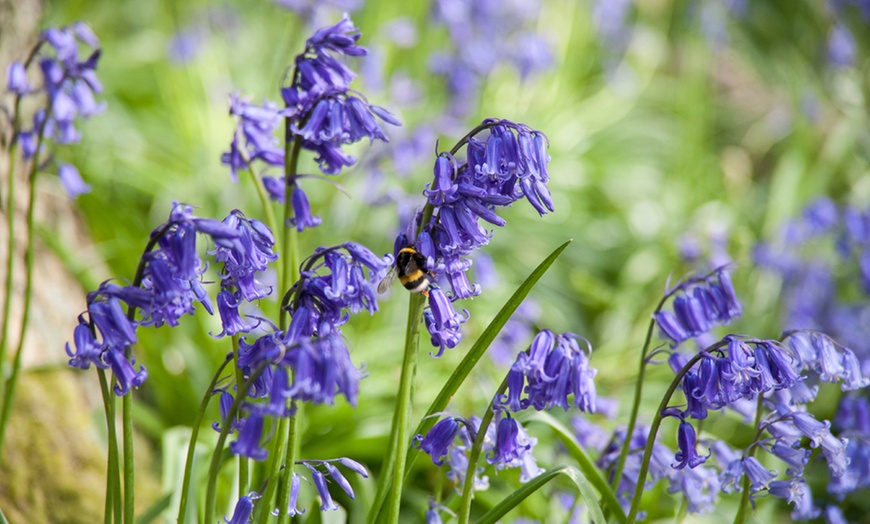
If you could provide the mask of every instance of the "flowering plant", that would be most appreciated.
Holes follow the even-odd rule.
[[[161,218],[150,217],[135,270],[89,286],[64,350],[70,369],[96,374],[103,402],[106,464],[105,523],[162,517],[180,522],[258,522],[318,519],[322,511],[350,521],[496,522],[502,519],[619,522],[714,511],[743,523],[757,507],[790,513],[795,521],[824,517],[835,523],[855,514],[855,494],[868,487],[868,465],[866,293],[870,288],[867,211],[821,198],[755,249],[753,263],[733,262],[720,241],[707,255],[683,238],[684,276],[675,283],[661,275],[662,259],[606,251],[619,243],[621,227],[587,214],[590,225],[564,217],[576,202],[566,196],[569,188],[595,192],[588,209],[643,188],[589,187],[585,170],[573,170],[563,145],[572,136],[506,118],[465,121],[478,105],[490,111],[488,77],[515,73],[525,83],[555,59],[544,38],[523,32],[529,7],[438,1],[432,10],[436,28],[446,31],[447,45],[425,64],[444,89],[444,115],[414,127],[413,97],[394,86],[385,98],[370,68],[384,49],[346,15],[323,24],[319,7],[278,2],[298,12],[307,37],[281,74],[274,101],[230,91],[225,149],[210,160],[230,175],[232,204],[214,212],[207,196],[222,184],[209,179],[181,202],[158,202]],[[99,40],[85,24],[46,30],[28,57],[7,67],[10,174],[23,165],[30,189],[26,211],[23,320],[14,332],[15,217],[6,218],[9,242],[0,365],[0,461],[19,374],[34,284],[35,184],[37,173],[54,170],[71,199],[89,188],[61,148],[80,141],[79,119],[103,112]],[[167,482],[158,501],[142,490],[150,475],[136,475],[134,435],[154,397],[177,395],[159,378],[180,353],[174,385],[198,395],[198,409],[178,409],[182,450],[161,444]],[[598,257],[603,273],[622,265],[656,285],[656,291],[630,294],[646,323],[645,339],[625,310],[584,263]],[[630,53],[631,42],[607,16],[625,17],[630,1],[592,9],[592,19],[611,54]],[[781,282],[787,310],[782,321],[764,314],[763,285],[771,277]],[[625,211],[632,228],[648,232],[662,226],[657,206]],[[849,30],[839,22],[830,42],[839,68],[849,66]],[[412,40],[399,19],[388,26],[398,48]],[[535,268],[524,278],[493,277],[493,269],[521,274],[527,264]],[[424,170],[428,178],[391,182],[392,169],[401,176]],[[335,204],[332,186],[362,201]],[[600,66],[617,88],[624,69]],[[395,312],[404,287],[408,292],[408,312]],[[620,411],[615,396],[630,389],[633,395]],[[4,369],[9,348],[15,348],[8,378]],[[16,202],[10,175],[7,210]]]

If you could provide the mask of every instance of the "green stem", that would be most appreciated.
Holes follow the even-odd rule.
[[[409,434],[411,413],[413,402],[414,381],[416,372],[420,331],[424,298],[421,294],[414,293],[409,298],[409,311],[403,360],[397,400],[390,439],[393,444],[389,451],[388,464],[394,465],[389,471],[385,471],[386,476],[391,476],[392,483],[388,494],[387,505],[388,517],[386,522],[396,524],[399,520],[399,515],[407,448],[409,441]]]
[[[124,524],[134,524],[134,498],[135,494],[134,479],[134,453],[133,438],[132,415],[132,390],[122,397],[123,444],[124,472]],[[131,357],[132,348],[128,347],[126,351],[128,361]]]
[[[271,502],[276,493],[278,481],[283,464],[283,460],[289,439],[291,422],[296,417],[280,417],[276,432],[278,438],[275,443],[275,447],[270,454],[270,466],[268,472],[268,483],[259,504],[260,506],[259,522],[262,524],[268,521],[270,514]],[[281,514],[287,509],[279,506],[278,509]]]
[[[503,395],[507,388],[507,377],[505,377],[489,405],[477,431],[477,434],[469,454],[468,463],[458,514],[459,518],[459,524],[467,524],[470,518],[471,506],[473,495],[473,487],[478,463],[487,431],[494,416],[494,412],[493,408],[496,400],[499,396]]]
[[[15,173],[17,157],[17,143],[13,142],[8,153],[9,159],[7,174],[7,191],[8,199],[6,208],[7,230],[7,243],[6,276],[4,287],[5,293],[3,303],[4,303],[2,329],[0,336],[0,384],[5,383],[5,363],[8,344],[9,325],[11,305],[11,299],[13,288],[13,280],[15,245]]]
[[[677,373],[661,401],[652,421],[645,448],[629,513],[626,519],[627,524],[633,524],[636,520],[641,499],[643,494],[646,477],[648,472],[657,433],[663,417],[662,413],[667,407],[674,392],[679,386],[685,374],[710,351],[717,349],[728,343],[719,341],[691,358],[681,370]],[[630,441],[631,437],[627,433],[625,441]]]
[[[225,418],[222,422],[222,426],[212,459],[207,480],[207,488],[205,506],[205,519],[201,522],[215,522],[214,516],[217,481],[224,446],[230,429],[232,425],[231,421],[235,419],[241,405],[246,398],[251,385],[255,382],[268,366],[268,362],[264,362],[250,375],[241,390],[236,392],[236,397]]]
[[[111,517],[114,513],[114,522],[120,524],[122,519],[121,513],[122,507],[118,449],[115,422],[115,405],[114,398],[111,394],[104,369],[98,369],[107,426],[108,454],[105,520],[107,524],[112,521]]]
[[[296,175],[301,147],[301,140],[290,138],[289,120],[287,124],[288,139],[286,140],[285,151],[286,164],[285,169],[285,187],[284,220],[282,227],[282,252],[283,264],[279,282],[279,289],[282,293],[287,291],[298,278],[298,267],[299,263],[298,252],[298,233],[296,227],[290,225],[290,220],[295,217],[292,205],[292,195],[296,185]],[[282,310],[279,317],[279,326],[282,330],[286,328],[287,312]]]
[[[744,524],[749,503],[751,484],[749,477],[745,474],[743,482],[743,488],[740,505],[736,514],[734,524]],[[762,431],[760,427],[763,407],[763,394],[759,394],[757,401],[757,408],[754,426],[756,429],[756,434],[753,442],[757,442],[761,435]],[[745,454],[745,456],[752,457],[756,448],[753,444]]]
[[[29,191],[26,221],[25,285],[24,292],[23,312],[19,332],[19,339],[13,361],[12,373],[5,385],[2,404],[2,412],[0,412],[0,458],[3,454],[3,446],[7,424],[10,415],[22,363],[23,349],[25,342],[32,301],[32,296],[34,260],[34,232],[36,185],[38,161],[38,156],[33,161],[29,178]],[[44,128],[44,121],[40,131],[40,137]],[[41,138],[37,142],[37,147],[41,146]],[[0,383],[4,378],[0,376]],[[12,257],[12,251],[8,256]]]
[[[240,498],[248,493],[249,477],[249,460],[245,457],[239,456],[239,479],[238,494]],[[235,382],[237,386],[241,386],[244,382],[244,372],[238,364],[239,356],[239,334],[231,336],[235,376]],[[209,390],[210,393],[214,387],[213,385]]]
[[[640,359],[637,379],[635,381],[635,389],[631,412],[628,422],[626,437],[621,449],[614,475],[611,481],[611,488],[615,493],[618,488],[628,454],[633,433],[635,428],[639,412],[645,373],[647,356],[653,333],[655,324],[654,317],[650,322],[641,354]],[[663,299],[656,310],[658,312],[665,301]]]
[[[289,505],[290,496],[290,492],[292,485],[290,481],[299,447],[300,425],[301,415],[298,411],[290,418],[288,433],[287,446],[285,452],[284,467],[280,473],[280,480],[278,488],[278,492],[279,498],[277,506],[279,513],[278,520],[278,524],[282,524],[286,521],[288,516],[286,511]],[[301,402],[297,409],[302,409]]]
[[[277,225],[275,216],[270,199],[264,187],[260,178],[259,179],[253,169],[249,167],[247,171],[250,175],[251,182],[254,186],[264,211],[266,223],[267,225],[273,233],[277,232]]]
[[[220,365],[204,395],[192,427],[190,439],[187,451],[185,466],[182,483],[182,489],[180,499],[177,521],[178,524],[184,524],[190,486],[196,444],[199,430],[207,408],[222,373],[226,366],[231,360],[228,358]]]

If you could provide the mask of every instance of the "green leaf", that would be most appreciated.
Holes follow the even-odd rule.
[[[604,523],[605,519],[597,501],[596,495],[591,483],[583,475],[579,470],[571,466],[562,466],[547,471],[531,480],[516,490],[475,522],[479,524],[491,524],[496,522],[533,493],[560,475],[564,475],[574,483],[584,500],[585,504],[589,511],[592,522]]]
[[[172,493],[168,493],[158,500],[140,516],[136,518],[136,524],[148,524],[157,520],[160,516],[170,505],[172,498]]]
[[[578,464],[587,481],[600,493],[603,503],[608,506],[611,512],[619,523],[624,523],[626,519],[625,515],[615,495],[599,470],[576,441],[572,431],[548,413],[544,412],[538,412],[528,418],[528,421],[546,424],[552,428],[571,456]]]

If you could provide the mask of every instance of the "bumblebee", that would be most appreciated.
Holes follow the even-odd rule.
[[[390,287],[396,277],[407,290],[414,293],[421,293],[428,298],[428,291],[432,285],[433,274],[426,268],[426,258],[411,246],[404,248],[400,249],[396,256],[395,264],[391,270],[387,275],[379,284],[378,289],[378,293],[385,293]]]

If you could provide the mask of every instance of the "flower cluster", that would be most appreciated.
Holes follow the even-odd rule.
[[[238,307],[242,301],[252,302],[270,295],[272,289],[265,286],[257,280],[256,275],[267,270],[269,263],[275,261],[278,257],[272,250],[275,242],[272,233],[267,226],[257,220],[246,218],[240,210],[234,210],[224,219],[223,224],[230,230],[238,232],[238,237],[222,245],[218,245],[210,254],[214,255],[216,261],[223,264],[219,272],[221,280],[221,290],[217,297],[217,304],[222,323],[223,329],[217,336],[232,335],[248,332],[257,325],[247,323],[239,314]]]
[[[415,247],[426,259],[426,268],[437,276],[446,278],[452,291],[449,301],[473,297],[480,294],[480,285],[470,283],[466,274],[472,263],[468,256],[487,243],[492,234],[481,225],[480,220],[502,227],[506,222],[495,212],[496,207],[507,206],[524,197],[542,215],[554,210],[547,184],[549,177],[548,170],[547,139],[543,134],[524,125],[503,120],[487,119],[466,138],[467,159],[462,163],[449,153],[441,153],[435,161],[434,182],[423,191],[433,209],[432,221],[421,225],[421,232],[416,237]],[[438,356],[446,349],[455,347],[461,337],[458,327],[464,321],[438,293],[430,293],[430,313],[424,316],[434,346],[439,347]],[[396,240],[396,247],[407,246],[413,233],[405,233]],[[489,135],[483,142],[472,135],[489,128]]]
[[[231,96],[231,114],[239,118],[229,151],[222,154],[222,162],[229,166],[235,180],[239,169],[248,169],[253,161],[260,160],[268,166],[286,166],[286,150],[296,147],[313,152],[322,173],[336,175],[343,167],[351,165],[357,160],[341,148],[364,139],[388,141],[377,120],[397,126],[401,123],[386,109],[368,103],[363,96],[348,87],[356,74],[338,59],[344,56],[365,56],[366,50],[356,44],[361,34],[346,15],[340,22],[317,31],[306,42],[305,51],[296,57],[290,85],[280,90],[285,104],[283,110],[267,100],[260,105],[252,104],[236,95]],[[293,183],[292,202],[295,217],[293,224],[299,231],[319,225],[321,219],[311,215],[307,197],[296,181],[298,173],[284,173],[293,180],[264,177],[264,184],[271,197],[282,202],[285,197],[284,184]],[[283,120],[286,148],[279,143],[274,133]]]
[[[687,432],[681,437],[679,456],[674,463],[675,453],[666,446],[657,441],[653,444],[648,476],[644,488],[650,491],[660,480],[667,479],[669,485],[668,492],[684,494],[688,505],[688,511],[694,513],[706,513],[714,511],[720,489],[716,469],[703,466],[703,460],[699,461],[694,449],[694,433]],[[617,486],[616,496],[624,508],[628,506],[636,487],[642,460],[641,453],[635,451],[629,454]],[[626,432],[625,428],[618,428],[609,441],[603,441],[598,466],[607,471],[612,471],[616,464],[621,450],[625,442]],[[650,427],[642,426],[635,427],[630,444],[630,450],[643,450],[647,444]],[[690,457],[695,466],[686,468],[684,463],[689,461]]]
[[[45,100],[32,114],[32,127],[16,129],[15,141],[19,146],[25,159],[34,158],[46,144],[47,139],[59,144],[70,144],[78,142],[82,136],[75,126],[78,117],[89,117],[103,111],[105,104],[96,102],[95,95],[101,93],[102,86],[95,73],[100,56],[98,39],[86,24],[78,22],[70,26],[48,29],[42,33],[34,51],[26,62],[13,61],[7,68],[7,91],[16,97],[15,109],[11,116],[13,129],[22,120],[18,112],[22,107],[22,99],[45,95]],[[77,168],[68,164],[59,164],[57,174],[71,199],[89,190],[89,186],[83,182]],[[38,65],[41,76],[41,84],[32,84],[28,76],[28,70],[34,65]],[[83,58],[79,56],[79,44],[84,44],[93,50]]]
[[[381,259],[359,243],[350,242],[333,247],[318,248],[305,264],[300,279],[287,295],[287,308],[293,316],[287,330],[274,330],[249,343],[245,338],[240,341],[238,364],[246,378],[254,376],[262,368],[246,395],[251,399],[268,398],[266,403],[247,402],[242,405],[249,415],[236,423],[241,429],[238,440],[231,444],[231,450],[237,454],[260,460],[265,459],[266,451],[260,445],[263,429],[263,420],[265,416],[286,417],[294,412],[286,406],[288,400],[332,404],[339,393],[352,405],[356,405],[361,371],[353,365],[340,328],[354,314],[364,310],[374,313],[377,309],[376,284],[389,266],[389,258]],[[328,274],[319,274],[323,269],[328,269]]]
[[[123,395],[143,383],[147,375],[142,365],[137,373],[134,368],[135,359],[127,360],[125,350],[137,342],[136,331],[139,325],[160,327],[165,324],[176,326],[181,316],[193,313],[197,302],[201,303],[209,313],[213,312],[210,300],[200,281],[204,266],[197,255],[196,238],[198,233],[208,234],[216,245],[231,245],[238,240],[238,232],[215,220],[193,217],[191,206],[175,203],[171,212],[169,220],[154,230],[148,248],[142,258],[139,273],[133,285],[122,286],[108,282],[103,283],[99,289],[88,294],[88,321],[82,314],[74,333],[75,352],[67,343],[66,350],[70,357],[69,366],[87,369],[93,364],[101,368],[111,367],[118,383],[115,388],[116,395]],[[126,314],[122,304],[128,305]]]
[[[704,277],[687,279],[666,292],[666,298],[676,295],[673,301],[673,312],[659,309],[654,316],[663,336],[671,340],[672,347],[676,347],[684,341],[704,334],[717,325],[729,323],[733,319],[741,315],[742,310],[727,272],[729,267],[723,266]]]
[[[556,334],[548,330],[542,330],[533,340],[528,350],[519,354],[507,376],[508,393],[497,401],[511,411],[516,412],[532,407],[538,411],[551,409],[555,406],[561,406],[566,412],[571,405],[585,412],[596,412],[596,390],[593,379],[598,370],[589,367],[589,357],[592,348],[585,339],[571,333]],[[586,343],[585,352],[578,344],[578,339]],[[574,398],[569,405],[568,398],[571,394]]]
[[[417,435],[413,441],[413,446],[429,454],[434,464],[440,466],[446,461],[448,466],[447,478],[454,482],[459,491],[464,485],[469,463],[468,455],[480,429],[481,420],[475,416],[468,419],[452,415],[443,419],[434,425],[426,435]],[[528,434],[520,423],[501,410],[496,410],[496,419],[490,423],[483,438],[482,452],[488,462],[497,469],[520,468],[520,481],[526,482],[544,471],[537,466],[532,451],[538,440]],[[482,476],[483,468],[476,468],[473,490],[478,491],[489,489],[488,477]]]

